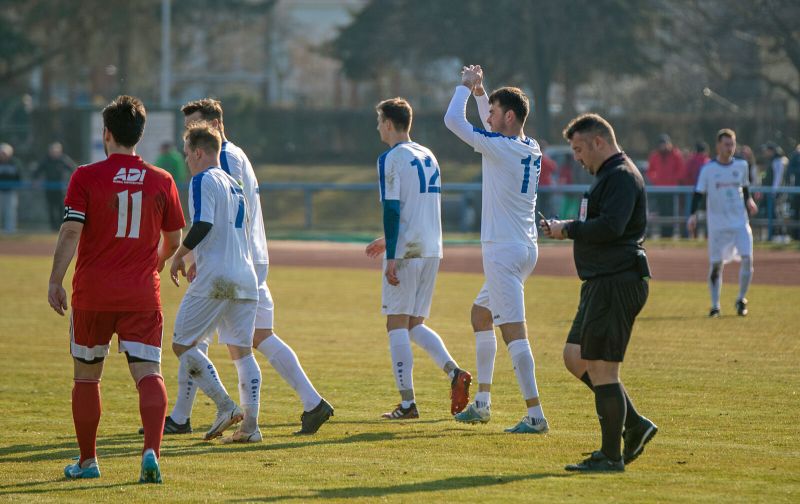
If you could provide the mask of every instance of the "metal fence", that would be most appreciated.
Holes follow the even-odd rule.
[[[381,212],[376,185],[372,183],[322,183],[275,182],[261,185],[261,198],[268,229],[278,230],[380,231]],[[25,182],[17,183],[0,182],[0,232],[18,231],[27,232],[57,229],[58,221],[54,216],[60,214],[66,184]],[[759,213],[750,219],[756,240],[768,240],[786,236],[800,238],[800,187],[785,187],[776,192],[770,187],[757,186],[749,188],[759,204]],[[693,192],[692,186],[659,187],[648,186],[649,232],[650,237],[686,237],[685,225]],[[470,233],[479,231],[481,208],[481,183],[445,183],[442,192],[442,210],[443,226],[446,231]],[[539,186],[537,208],[547,216],[568,219],[577,217],[580,199],[587,189],[586,185]],[[9,225],[11,209],[16,204],[16,226]],[[182,201],[186,201],[188,186],[180,187]]]

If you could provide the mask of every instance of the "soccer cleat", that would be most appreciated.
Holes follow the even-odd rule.
[[[398,420],[415,419],[419,418],[419,415],[417,407],[415,403],[413,403],[407,408],[403,408],[400,402],[393,411],[384,413],[381,416],[382,418],[392,420]]]
[[[490,421],[491,415],[491,409],[489,405],[485,407],[479,407],[473,402],[463,411],[455,415],[454,414],[454,419],[459,422],[472,424],[477,423],[486,423]]]
[[[293,433],[296,435],[308,435],[316,433],[322,425],[324,423],[332,416],[334,416],[334,408],[327,402],[323,398],[316,407],[310,411],[304,411],[301,415],[301,429]]]
[[[257,443],[262,441],[262,435],[261,430],[257,428],[254,432],[250,433],[243,432],[240,427],[230,436],[225,437],[220,440],[222,444],[249,443]]]
[[[526,415],[522,419],[519,423],[512,427],[505,429],[505,432],[523,434],[546,434],[549,430],[549,426],[547,420],[543,418],[538,420],[533,419]]]
[[[720,318],[721,314],[721,312],[719,308],[711,308],[709,312],[709,318]]]
[[[623,452],[623,458],[626,466],[638,458],[644,450],[644,446],[655,436],[658,431],[658,427],[649,419],[642,417],[641,423],[623,432],[624,447]]]
[[[564,470],[575,472],[624,472],[625,468],[623,460],[614,461],[609,459],[602,451],[598,450],[591,453],[589,457],[578,463],[566,465]]]
[[[164,425],[163,434],[190,434],[193,432],[189,418],[187,418],[186,422],[182,424],[175,422],[170,416],[166,416]],[[143,436],[144,433],[144,428],[140,426],[138,433]]]
[[[152,449],[148,449],[143,453],[139,483],[162,483],[162,479],[159,465],[155,453]]]
[[[234,403],[231,409],[223,411],[219,411],[214,423],[204,436],[204,440],[208,441],[221,436],[225,429],[243,420],[244,416],[244,412],[239,406]]]
[[[451,384],[451,391],[450,395],[451,399],[451,415],[454,415],[464,410],[467,406],[469,402],[469,389],[472,378],[470,373],[464,370],[456,369]]]
[[[748,301],[744,298],[741,299],[736,301],[735,306],[735,307],[737,311],[737,315],[742,316],[747,316],[748,312],[747,305]]]
[[[81,465],[77,456],[74,460],[79,461],[75,463],[68,465],[64,468],[64,474],[67,479],[79,479],[100,478],[100,474],[99,467],[95,458],[85,460]]]

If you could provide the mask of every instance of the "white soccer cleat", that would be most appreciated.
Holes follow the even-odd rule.
[[[218,412],[215,421],[205,435],[204,440],[208,441],[221,436],[224,431],[229,427],[242,421],[244,417],[244,412],[239,406],[232,402],[232,408]]]
[[[222,444],[249,443],[257,443],[262,441],[262,435],[261,430],[257,428],[254,432],[250,433],[243,432],[239,427],[232,435],[225,437],[220,440]]]

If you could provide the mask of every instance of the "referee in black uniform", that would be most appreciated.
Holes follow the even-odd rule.
[[[637,412],[619,377],[620,364],[623,360],[635,318],[646,303],[650,273],[644,248],[647,203],[643,179],[638,170],[617,144],[613,129],[607,121],[597,114],[583,114],[572,120],[562,134],[570,144],[575,157],[596,179],[582,200],[579,219],[570,221],[544,220],[540,222],[546,236],[557,239],[572,239],[574,243],[574,260],[579,277],[583,280],[578,310],[569,333],[564,351],[565,364],[568,370],[593,390],[602,433],[602,447],[580,463],[566,465],[567,471],[621,471],[641,454],[645,444],[658,432],[655,424]],[[624,450],[620,450],[622,437],[625,442]]]

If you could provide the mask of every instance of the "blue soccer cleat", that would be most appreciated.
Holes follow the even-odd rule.
[[[80,479],[99,478],[100,474],[99,467],[95,458],[85,460],[82,464],[78,462],[68,465],[64,469],[64,474],[67,479]],[[80,460],[76,456],[75,460]]]
[[[483,407],[479,407],[473,402],[463,411],[454,415],[454,419],[459,422],[472,424],[477,423],[486,423],[490,421],[491,417],[491,411],[490,406]]]
[[[147,449],[144,453],[142,459],[139,483],[162,483],[162,479],[159,464],[153,449]]]
[[[532,419],[528,416],[524,416],[519,423],[512,427],[505,429],[505,432],[521,434],[546,434],[549,430],[549,426],[547,420],[543,418],[539,420]]]

